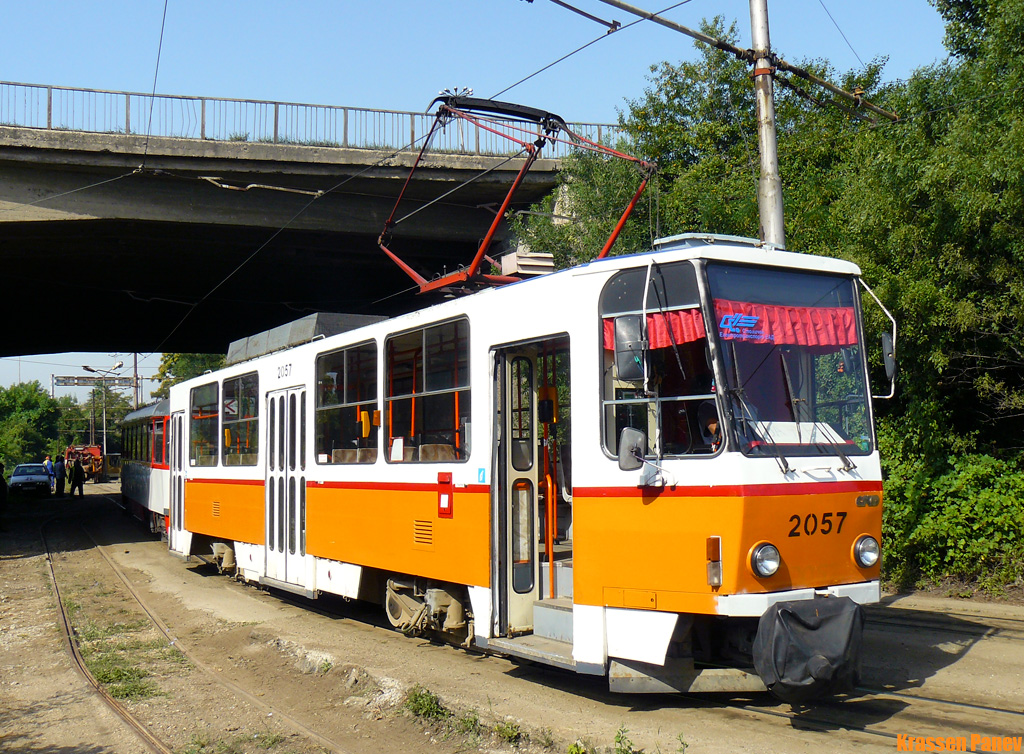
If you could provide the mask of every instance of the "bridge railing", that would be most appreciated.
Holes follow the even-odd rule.
[[[418,151],[434,120],[432,113],[421,113],[269,101],[161,95],[16,83],[0,81],[0,125],[100,133],[147,135],[192,139],[412,151]],[[456,120],[434,136],[431,151],[494,156],[512,154],[519,150],[512,142],[476,125]],[[626,134],[615,124],[569,123],[574,132],[594,141],[613,143]],[[571,150],[571,145],[556,143],[545,147],[545,157],[563,157]],[[496,129],[524,138],[515,125],[507,124]]]

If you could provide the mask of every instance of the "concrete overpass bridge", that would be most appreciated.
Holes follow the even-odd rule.
[[[230,100],[74,89],[0,82],[0,262],[3,267],[0,311],[5,327],[0,356],[69,350],[224,352],[228,342],[320,310],[364,314],[391,314],[427,303],[410,291],[410,280],[377,248],[376,241],[433,119],[430,114],[243,100]],[[420,210],[395,227],[393,248],[426,277],[468,263],[522,161],[509,153],[510,143],[486,132],[454,123],[432,141],[432,149],[408,191],[398,217]],[[537,162],[516,199],[519,209],[552,191],[563,146]],[[612,127],[576,123],[572,127],[590,138],[606,138]]]

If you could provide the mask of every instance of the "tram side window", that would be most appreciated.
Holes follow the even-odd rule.
[[[257,463],[259,443],[259,395],[258,376],[255,372],[226,380],[223,384],[223,396],[221,404],[221,417],[223,429],[223,462],[225,466],[253,466]]]
[[[315,451],[318,464],[374,463],[377,458],[379,415],[377,399],[377,344],[370,342],[319,355],[317,359],[317,388],[315,430]]]
[[[152,460],[154,464],[162,465],[166,464],[165,444],[165,420],[162,418],[156,418],[153,424],[153,455]]]
[[[602,294],[601,305],[603,348],[603,421],[605,446],[610,454],[617,454],[619,436],[626,426],[643,431],[647,439],[649,455],[664,456],[708,455],[716,451],[720,445],[713,373],[694,266],[687,262],[623,270],[610,280]],[[618,317],[629,317],[638,322],[646,345],[641,366],[646,375],[646,386],[642,376],[630,375],[620,376],[615,361],[615,322]],[[643,301],[645,289],[647,293],[646,308]]]
[[[388,462],[441,462],[466,460],[470,452],[469,322],[465,320],[457,320],[390,337],[386,343],[386,450]]]
[[[218,384],[214,382],[190,390],[190,466],[216,466],[218,461],[218,421],[219,417],[218,404]]]

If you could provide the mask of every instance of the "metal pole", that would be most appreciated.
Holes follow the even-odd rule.
[[[138,365],[138,355],[136,351],[133,355],[133,389],[134,409],[138,410],[140,394],[139,388]]]
[[[101,387],[102,393],[102,438],[103,456],[106,457],[107,452],[106,414],[105,405],[106,382],[107,377],[102,377]]]
[[[769,30],[767,0],[750,0],[750,10],[753,48],[755,56],[754,71],[754,80],[757,111],[760,160],[760,175],[758,191],[758,200],[760,219],[760,237],[763,242],[785,249],[785,239],[781,179],[779,171],[773,90],[773,72]]]

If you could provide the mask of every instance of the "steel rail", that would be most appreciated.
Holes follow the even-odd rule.
[[[194,651],[179,639],[173,636],[169,627],[148,604],[127,577],[123,571],[107,554],[83,524],[82,530],[92,542],[96,550],[158,629],[172,645],[197,667],[223,687],[266,712],[272,712],[274,716],[284,721],[298,733],[309,738],[330,751],[340,754],[347,754],[347,750],[334,741],[329,739],[307,726],[292,715],[268,704],[239,685],[230,680],[197,657]]]
[[[55,517],[41,523],[39,532],[44,548],[50,581],[57,604],[59,621],[63,640],[76,668],[93,690],[107,705],[138,737],[150,750],[159,754],[174,754],[173,750],[154,735],[119,702],[108,693],[87,668],[74,635],[74,630],[64,604],[55,571],[50,543],[45,534],[45,527],[59,519]]]

